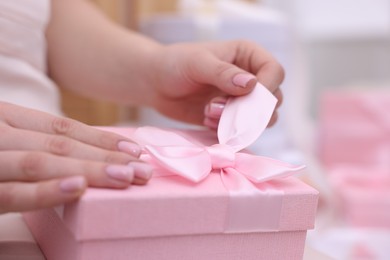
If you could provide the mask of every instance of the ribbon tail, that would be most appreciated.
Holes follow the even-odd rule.
[[[274,231],[279,229],[279,219],[283,204],[283,198],[284,192],[264,183],[261,189],[257,188],[254,183],[253,183],[240,173],[233,168],[226,168],[221,175],[222,181],[229,194],[229,205],[227,217],[225,225],[225,233],[232,233],[253,232],[264,231]]]
[[[236,153],[236,165],[235,167],[237,171],[244,175],[250,180],[255,183],[259,183],[268,181],[274,179],[280,178],[284,178],[296,174],[306,167],[302,165],[298,166],[287,163],[274,159],[266,157],[260,156],[250,155],[252,154]]]

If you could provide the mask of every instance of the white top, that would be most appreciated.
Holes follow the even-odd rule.
[[[61,114],[60,109],[60,102],[58,88],[46,75],[46,50],[45,31],[50,15],[50,0],[18,0],[16,1],[0,1],[0,100],[56,114]]]

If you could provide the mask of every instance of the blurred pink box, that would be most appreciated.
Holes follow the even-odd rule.
[[[230,215],[248,213],[248,202],[252,199],[251,195],[241,198],[240,202],[242,209],[236,212],[229,211],[229,193],[223,184],[219,174],[210,174],[205,180],[195,184],[179,176],[161,177],[153,177],[146,186],[133,186],[125,190],[114,190],[89,188],[83,197],[77,202],[54,209],[49,209],[25,213],[24,217],[35,238],[48,260],[123,259],[144,260],[205,259],[215,260],[260,259],[302,259],[307,229],[313,229],[318,197],[318,192],[301,181],[294,177],[268,181],[257,186],[261,194],[263,203],[253,210],[262,213],[260,218],[254,218],[249,214],[239,216],[249,221],[256,221],[258,227],[254,230],[250,228],[245,231],[245,225],[238,229],[231,228]],[[215,137],[206,132],[196,131],[186,131],[181,134],[200,140],[205,144],[215,143]],[[128,135],[132,130],[118,128],[109,130]]]
[[[332,166],[349,164],[354,165],[390,165],[390,116],[387,114],[390,109],[390,91],[381,89],[375,90],[371,89],[369,90],[341,90],[327,91],[321,96],[319,120],[319,157],[326,167]]]
[[[390,176],[388,168],[345,166],[340,166],[330,170],[329,174],[330,181],[335,191],[338,202],[338,206],[347,224],[359,227],[373,227],[390,228]]]

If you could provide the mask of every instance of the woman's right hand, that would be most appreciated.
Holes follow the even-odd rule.
[[[125,188],[132,184],[145,184],[152,175],[152,167],[143,162],[139,161],[140,147],[126,137],[96,129],[71,119],[58,117],[38,111],[21,107],[8,103],[0,102],[0,213],[30,210],[54,206],[77,199],[85,190],[87,186],[107,188]]]

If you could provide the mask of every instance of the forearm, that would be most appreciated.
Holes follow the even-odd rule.
[[[111,22],[90,3],[82,0],[52,0],[52,16],[47,31],[49,76],[61,86],[88,97],[110,100],[126,104],[149,103],[146,94],[150,76],[146,75],[154,52],[160,48],[159,44],[138,34],[130,32]]]

